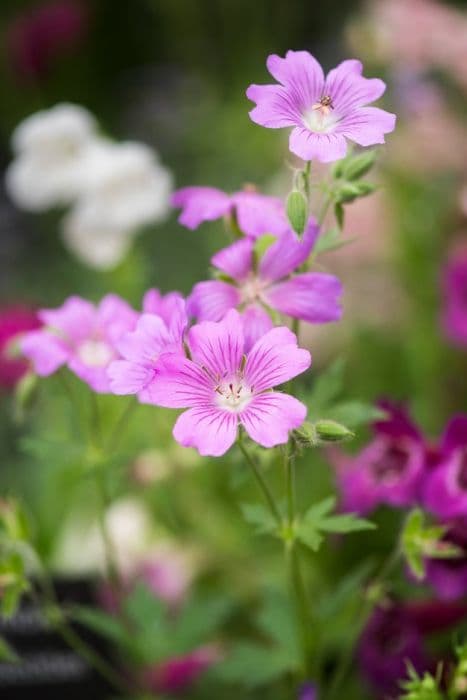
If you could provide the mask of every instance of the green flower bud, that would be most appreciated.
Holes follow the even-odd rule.
[[[308,217],[308,205],[305,196],[297,190],[294,190],[288,195],[286,207],[287,215],[292,228],[296,233],[300,235],[304,232]]]
[[[314,424],[314,428],[319,439],[324,442],[338,442],[347,440],[353,438],[355,434],[342,424],[332,420],[323,419],[318,421]]]
[[[344,165],[343,170],[342,177],[349,181],[357,180],[371,170],[376,160],[376,150],[369,150],[352,158]]]

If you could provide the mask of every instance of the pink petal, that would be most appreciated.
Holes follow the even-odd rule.
[[[295,276],[288,280],[276,284],[270,287],[264,292],[264,296],[270,306],[281,313],[313,323],[322,323],[339,320],[342,315],[342,309],[339,300],[343,292],[342,286],[338,279],[332,275],[321,273],[303,273]]]
[[[77,296],[71,296],[66,300],[62,306],[56,309],[44,309],[39,312],[39,317],[44,324],[53,328],[59,331],[67,338],[77,341],[81,340],[89,336],[95,330],[96,322],[96,310],[92,303]]]
[[[249,305],[242,314],[243,325],[245,337],[245,352],[248,353],[255,343],[273,327],[272,319],[266,311],[260,307],[255,305]]]
[[[198,283],[194,287],[188,299],[188,314],[200,321],[220,321],[230,309],[234,308],[240,304],[241,298],[239,290],[231,284],[221,281],[213,280]]]
[[[172,292],[162,295],[158,290],[153,288],[147,291],[144,295],[142,305],[143,313],[158,315],[163,319],[167,326],[170,326],[174,314],[180,315],[180,311],[182,308],[183,296],[178,292]]]
[[[168,350],[172,350],[172,338],[163,320],[158,316],[147,314],[143,314],[138,321],[135,330],[122,336],[117,344],[117,349],[124,358],[135,363],[144,363],[155,364],[161,353]]]
[[[322,95],[324,83],[324,75],[321,66],[308,51],[295,51],[289,50],[284,58],[274,55],[270,55],[267,60],[267,67],[272,76],[287,88],[292,102],[302,109],[310,106],[316,102]]]
[[[217,377],[224,377],[234,373],[239,369],[244,351],[244,336],[241,318],[238,312],[232,309],[226,315],[222,321],[215,323],[206,321],[192,327],[188,334],[189,344],[193,360],[206,368]]]
[[[290,395],[277,392],[267,392],[254,397],[252,401],[239,417],[241,423],[252,440],[267,448],[287,443],[290,430],[297,428],[303,423],[307,412],[306,406]]]
[[[384,134],[394,131],[396,119],[396,115],[375,107],[363,107],[355,110],[344,117],[338,124],[334,133],[335,135],[344,136],[354,141],[362,146],[368,146],[379,143],[385,143]]]
[[[225,248],[217,252],[211,259],[211,264],[237,281],[242,281],[251,271],[253,267],[253,241],[247,238],[244,238],[237,241]]]
[[[290,133],[289,147],[292,152],[304,160],[317,160],[324,163],[342,159],[346,155],[347,147],[346,141],[342,134],[335,131],[328,133],[315,133],[304,127],[297,127]]]
[[[242,232],[249,236],[256,238],[266,233],[276,235],[280,235],[289,229],[289,225],[286,216],[283,203],[279,198],[260,194],[255,192],[244,191],[236,193],[233,198],[236,208],[237,218],[239,226]]]
[[[297,338],[287,327],[276,327],[267,333],[257,341],[248,355],[245,368],[245,376],[249,385],[257,393],[281,384],[296,376],[306,370],[311,365],[311,357],[308,351],[297,347]]]
[[[125,333],[133,329],[138,319],[138,314],[128,303],[116,295],[112,294],[108,294],[102,299],[97,308],[96,317],[97,315],[97,322],[101,330],[105,332],[110,343],[113,344]]]
[[[97,393],[110,393],[110,384],[107,372],[107,367],[103,366],[92,366],[84,364],[78,357],[72,356],[68,362],[68,366],[71,371],[89,386]]]
[[[380,98],[386,89],[385,83],[379,79],[367,79],[362,76],[362,65],[360,61],[354,60],[346,60],[341,63],[334,69],[328,73],[324,90],[324,94],[332,97],[334,108],[337,114],[342,116],[349,111],[370,103]]]
[[[275,85],[261,85],[251,84],[246,92],[247,98],[256,103],[256,107],[248,113],[253,122],[268,128],[280,128],[294,126],[301,122],[301,117],[299,105],[290,100],[287,89],[281,86]]]
[[[314,220],[310,220],[306,233],[302,239],[298,239],[294,232],[288,231],[281,236],[276,242],[267,249],[260,262],[259,267],[259,276],[264,281],[275,281],[287,276],[303,263],[308,257],[313,247],[318,232],[318,228]]]
[[[39,330],[24,334],[20,341],[20,348],[22,353],[33,365],[34,371],[41,376],[48,376],[54,372],[68,360],[69,355],[69,351],[61,340],[51,333],[46,330]]]
[[[200,367],[190,360],[180,355],[163,355],[159,360],[156,377],[147,389],[148,395],[147,399],[157,405],[169,408],[183,408],[194,406],[205,405],[209,403],[214,404],[215,390],[215,382]]]
[[[181,414],[177,420],[173,430],[174,437],[183,447],[195,447],[202,456],[220,456],[226,453],[236,439],[238,420],[236,414],[209,406],[190,408]]]
[[[107,373],[111,392],[118,395],[132,394],[136,394],[144,389],[154,376],[154,370],[147,366],[124,360],[117,360],[112,362],[107,369]]]
[[[209,221],[218,219],[228,213],[232,205],[230,196],[218,189],[209,187],[187,187],[177,191],[172,195],[171,202],[174,207],[179,207],[183,209],[182,213],[179,218],[180,223],[190,229],[195,229],[203,222],[209,220]]]

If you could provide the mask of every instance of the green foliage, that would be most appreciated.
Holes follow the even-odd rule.
[[[275,520],[268,509],[261,504],[245,503],[241,505],[241,510],[246,521],[253,526],[256,533],[259,534],[263,534],[274,533],[277,529],[277,524]]]
[[[427,672],[423,676],[419,676],[413,668],[409,668],[409,679],[402,683],[403,693],[401,696],[401,700],[444,700],[444,696],[439,687],[437,679]]]
[[[353,514],[349,513],[344,514],[330,515],[336,504],[336,498],[332,496],[310,507],[305,514],[297,527],[297,536],[301,542],[316,552],[319,548],[324,538],[323,533],[330,533],[347,534],[353,532],[376,528],[375,524],[365,519],[359,518]]]
[[[20,660],[19,656],[9,643],[2,637],[0,637],[0,663],[18,663]]]
[[[412,511],[407,518],[401,537],[401,545],[403,554],[412,573],[417,579],[422,580],[425,576],[425,558],[455,558],[461,554],[458,548],[441,540],[446,531],[445,527],[437,525],[426,525],[426,520],[424,512],[417,508]]]

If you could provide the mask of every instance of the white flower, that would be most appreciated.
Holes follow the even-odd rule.
[[[42,211],[52,207],[70,203],[82,189],[82,181],[85,174],[83,170],[83,157],[89,146],[96,139],[96,123],[91,114],[80,106],[65,103],[32,115],[23,121],[14,132],[12,139],[13,148],[17,155],[6,172],[6,185],[11,198],[22,208],[33,211]]]

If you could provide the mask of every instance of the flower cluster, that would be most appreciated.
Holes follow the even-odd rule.
[[[50,109],[36,113],[23,121],[14,132],[12,142],[15,158],[7,170],[6,181],[8,192],[18,206],[27,210],[39,212],[55,207],[71,207],[63,222],[63,239],[67,247],[84,263],[97,268],[111,268],[124,258],[134,237],[142,226],[163,220],[167,214],[171,187],[171,177],[168,171],[160,164],[154,151],[146,145],[135,142],[115,143],[99,135],[96,122],[90,113],[82,107],[71,104],[60,104]]]

